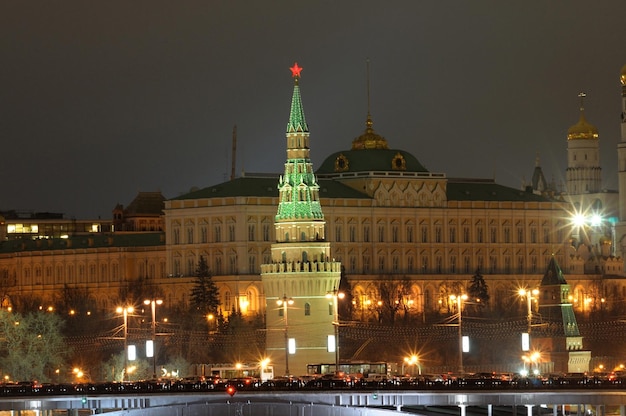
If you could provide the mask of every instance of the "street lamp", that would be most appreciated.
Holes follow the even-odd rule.
[[[123,314],[123,330],[124,338],[123,336],[124,342],[124,371],[122,379],[126,378],[127,373],[128,361],[128,346],[127,342],[128,332],[128,314],[134,312],[134,309],[131,305],[126,307],[117,307],[116,312],[119,314]]]
[[[417,364],[418,368],[418,375],[421,375],[421,367],[419,363],[419,359],[417,355],[412,355],[409,357],[404,357],[404,360],[402,366],[402,376],[405,376],[405,365],[410,366]]]
[[[160,299],[147,299],[143,301],[145,305],[151,305],[152,320],[151,324],[152,330],[151,335],[152,347],[153,375],[153,379],[157,379],[156,370],[156,346],[155,342],[156,332],[156,305],[161,305],[164,301]]]
[[[529,355],[530,362],[531,362],[535,364],[535,368],[533,371],[534,376],[539,374],[539,363],[541,358],[541,354],[537,351],[534,352]]]
[[[326,297],[333,300],[334,322],[333,320],[334,332],[334,341],[335,363],[335,372],[339,372],[339,326],[338,303],[338,299],[342,299],[346,296],[343,292],[339,292],[336,288],[330,292],[326,294]]]
[[[283,314],[285,327],[284,331],[285,341],[285,373],[287,377],[290,375],[289,366],[289,347],[288,324],[288,306],[293,304],[294,302],[292,298],[287,298],[285,294],[282,299],[277,299],[277,305],[282,306],[283,310]]]
[[[462,375],[464,373],[463,360],[463,347],[462,324],[462,302],[469,297],[465,294],[459,295],[451,295],[450,298],[452,301],[457,303],[458,317],[458,336],[459,358],[459,371]]]
[[[518,293],[522,298],[526,296],[527,304],[527,315],[528,333],[530,334],[532,326],[532,319],[533,315],[532,310],[532,300],[537,298],[536,297],[539,293],[539,289],[531,289],[533,290],[521,288]]]
[[[206,316],[209,327],[209,334],[213,334],[215,331],[215,320],[216,318],[214,314],[212,313],[210,313]]]

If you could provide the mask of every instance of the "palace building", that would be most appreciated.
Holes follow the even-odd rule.
[[[626,123],[622,114],[622,140],[618,146],[619,168],[619,193],[605,192],[600,185],[599,132],[585,120],[582,102],[579,122],[567,132],[567,192],[546,192],[547,184],[537,176],[531,186],[516,190],[489,179],[450,178],[443,172],[429,172],[417,157],[377,133],[368,108],[363,134],[340,143],[314,172],[309,156],[310,139],[296,81],[286,136],[287,158],[282,174],[248,174],[164,201],[155,193],[146,193],[152,207],[163,203],[161,218],[137,202],[125,209],[117,205],[113,224],[128,231],[81,233],[62,239],[13,239],[0,245],[0,278],[8,284],[4,298],[26,293],[47,299],[67,285],[94,288],[98,308],[109,309],[121,286],[140,278],[163,289],[166,304],[187,303],[198,261],[204,257],[220,290],[222,311],[265,316],[268,329],[267,343],[278,361],[293,337],[296,347],[318,351],[317,359],[334,359],[327,342],[333,333],[335,299],[324,296],[337,292],[340,269],[352,287],[355,319],[370,319],[383,303],[400,302],[407,313],[419,316],[451,310],[450,297],[461,293],[477,270],[484,276],[491,295],[490,308],[511,306],[518,287],[538,287],[553,257],[567,277],[573,312],[582,313],[626,298],[624,259],[626,252]],[[616,218],[615,222],[585,222],[572,226],[574,215],[598,212]],[[286,356],[291,374],[304,373],[297,351],[294,357]],[[623,114],[626,110],[626,65],[621,71]],[[283,151],[285,147],[277,138],[268,148]],[[314,321],[305,337],[297,328]],[[294,300],[287,308],[276,302]]]

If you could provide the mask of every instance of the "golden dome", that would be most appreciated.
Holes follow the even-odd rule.
[[[578,96],[580,99],[580,118],[577,124],[571,126],[568,130],[568,140],[572,140],[587,139],[591,140],[595,139],[597,140],[599,136],[597,128],[586,121],[584,114],[584,99],[587,95],[582,91]]]
[[[373,123],[369,114],[368,115],[366,125],[366,129],[364,133],[357,138],[353,140],[352,145],[352,150],[373,149],[388,149],[388,145],[385,138],[375,133],[373,129]]]
[[[621,72],[620,79],[623,86],[626,86],[626,65],[624,65],[621,70]]]
[[[568,129],[568,134],[567,136],[568,140],[583,139],[598,139],[599,137],[598,131],[596,127],[587,122],[584,116],[584,112],[582,108],[581,109],[579,122]]]

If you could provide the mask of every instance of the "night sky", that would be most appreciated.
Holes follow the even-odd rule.
[[[586,92],[586,119],[599,129],[604,187],[616,190],[616,146],[620,138],[621,89],[618,76],[626,60],[625,0],[579,1],[481,1],[263,0],[188,1],[180,0],[21,1],[0,0],[0,136],[2,143],[0,209],[63,212],[67,217],[108,219],[117,202],[128,205],[139,191],[161,191],[167,198],[224,181],[230,176],[232,129],[237,124],[237,172],[282,172],[285,159],[285,134],[293,85],[289,68],[296,60],[303,69],[300,87],[310,133],[314,169],[332,152],[350,148],[352,140],[364,131],[367,111],[366,60],[370,60],[371,112],[376,132],[385,137],[390,147],[410,151],[428,170],[454,177],[494,178],[502,184],[518,188],[531,177],[538,152],[547,180],[564,183],[567,129],[579,120],[579,92]]]

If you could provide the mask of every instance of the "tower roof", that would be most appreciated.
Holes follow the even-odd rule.
[[[550,262],[548,266],[541,282],[541,286],[563,285],[567,283],[564,277],[561,269],[556,260],[555,256],[552,256]]]
[[[538,153],[536,157],[535,167],[533,172],[532,181],[532,187],[534,191],[544,192],[548,190],[548,184],[540,165],[540,159]]]
[[[580,107],[580,117],[578,123],[572,126],[568,130],[568,134],[567,136],[568,140],[572,140],[585,139],[589,140],[598,139],[599,137],[598,131],[596,127],[589,123],[587,121],[584,115],[584,109],[583,100],[586,94],[580,92],[579,96],[581,100]]]
[[[302,69],[296,62],[293,67],[290,68],[294,79],[294,86],[289,121],[287,127],[287,133],[300,132],[308,132],[308,126],[305,119],[299,87],[298,83]]]

